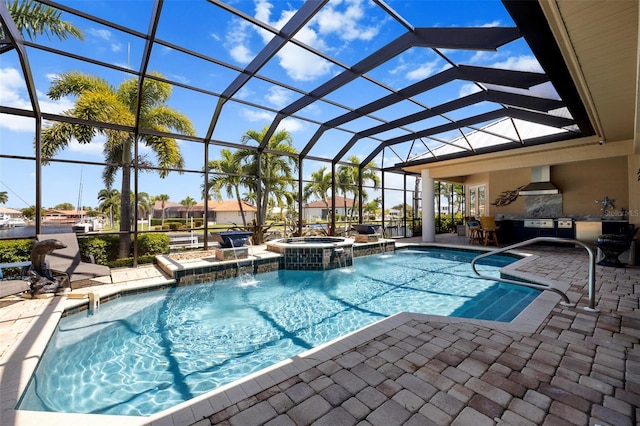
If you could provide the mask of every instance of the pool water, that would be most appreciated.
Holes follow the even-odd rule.
[[[124,297],[102,305],[93,315],[85,312],[62,319],[19,405],[19,409],[45,411],[131,415],[149,415],[171,407],[333,339],[401,311],[510,321],[538,295],[539,291],[475,278],[469,263],[475,253],[431,249],[398,251],[396,255],[358,258],[352,268],[323,271],[281,271],[257,275],[254,279],[241,278]],[[477,267],[485,275],[498,276],[499,268],[517,259],[494,255]]]

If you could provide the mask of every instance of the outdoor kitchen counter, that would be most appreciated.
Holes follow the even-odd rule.
[[[606,219],[591,219],[589,220],[578,220],[575,222],[576,232],[576,239],[585,243],[593,244],[601,234],[620,234],[620,228],[628,224],[628,220],[616,219],[612,220]]]
[[[567,216],[566,219],[573,219],[573,225],[572,229],[561,229],[558,225],[558,218],[553,219],[554,228],[530,228],[525,226],[525,221],[531,220],[527,218],[521,218],[507,217],[495,220],[499,226],[498,239],[501,244],[507,244],[519,242],[532,238],[540,236],[544,236],[568,238],[573,238],[588,243],[594,243],[597,239],[599,235],[606,233],[619,233],[620,227],[627,224],[628,220],[616,219],[611,220],[599,218],[581,217],[572,217]]]

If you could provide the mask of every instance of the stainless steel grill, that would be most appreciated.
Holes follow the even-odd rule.
[[[524,227],[529,228],[548,228],[553,229],[554,227],[554,223],[553,219],[525,219],[524,223]]]
[[[572,229],[573,227],[573,219],[571,218],[559,218],[558,221],[557,228],[560,229]]]

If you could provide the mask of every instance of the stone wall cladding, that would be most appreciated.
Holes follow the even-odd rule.
[[[207,266],[190,269],[179,270],[174,272],[174,277],[180,286],[197,284],[216,281],[233,278],[246,274],[253,274],[280,270],[279,259],[275,258],[274,259],[254,260],[243,259],[236,263],[215,264]]]

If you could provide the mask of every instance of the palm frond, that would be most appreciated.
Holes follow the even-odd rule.
[[[73,37],[83,41],[82,32],[70,22],[61,20],[61,12],[55,8],[30,0],[16,0],[6,5],[17,28],[26,34],[31,41],[39,35],[45,34],[50,40],[52,35],[61,40],[65,40],[69,37]]]

